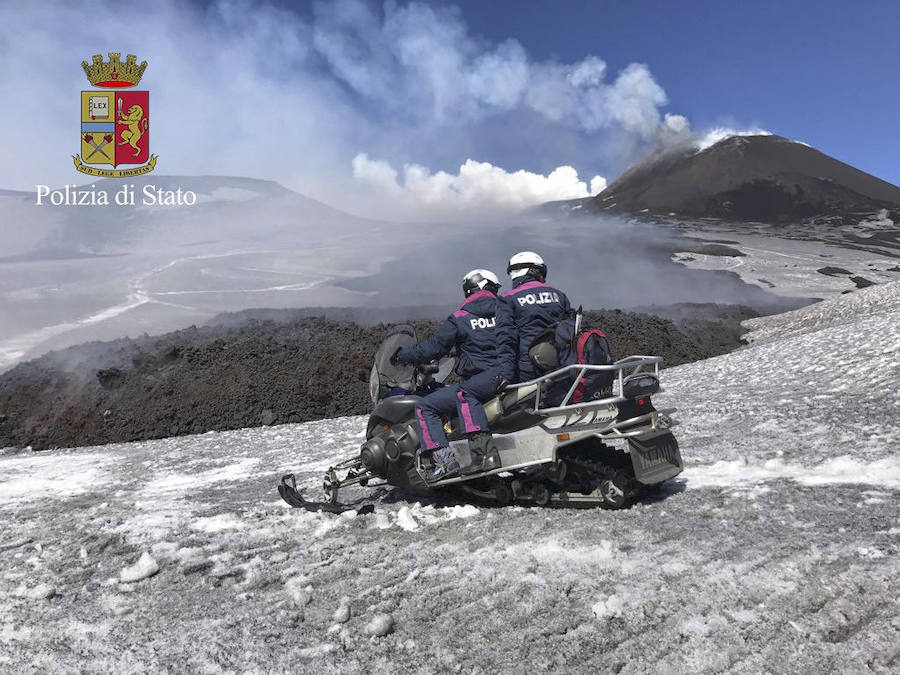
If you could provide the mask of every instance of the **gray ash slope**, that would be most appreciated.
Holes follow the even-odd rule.
[[[658,498],[625,511],[481,507],[396,501],[375,492],[376,513],[357,517],[299,512],[284,506],[272,488],[279,474],[293,469],[308,492],[320,489],[323,469],[357,450],[366,419],[358,417],[0,458],[0,670],[12,672],[177,672],[432,673],[607,672],[630,673],[896,673],[900,664],[900,471],[897,382],[900,378],[900,282],[859,291],[779,316],[752,319],[747,349],[666,370],[661,405],[676,405],[686,469]],[[394,629],[384,637],[370,637],[364,630],[377,615],[390,615]],[[144,580],[124,572],[143,557]]]
[[[884,209],[900,218],[900,188],[837,160],[809,146],[774,135],[729,137],[701,151],[693,147],[659,151],[628,170],[598,196],[574,203],[596,213],[623,213],[682,218],[715,218],[738,222],[788,223],[810,218],[841,217],[854,224],[867,215]]]
[[[205,327],[185,329],[159,336],[91,343],[61,350],[22,364],[0,375],[0,445],[40,449],[137,440],[366,413],[370,405],[367,386],[372,354],[390,326],[371,323],[378,313],[360,310],[362,324],[323,317],[348,318],[347,309],[315,310],[261,310],[221,316]],[[721,354],[739,346],[739,321],[759,315],[747,307],[717,308],[707,305],[690,321],[676,326],[672,321],[647,314],[607,310],[588,313],[591,323],[606,330],[618,355],[638,353],[661,355],[670,366]],[[435,321],[416,321],[417,332],[424,337],[435,329]],[[405,319],[416,311],[402,308],[394,311],[397,322]],[[694,311],[688,306],[682,312],[689,317]],[[434,316],[434,307],[425,316]]]

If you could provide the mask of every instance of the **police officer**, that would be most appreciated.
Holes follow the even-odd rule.
[[[426,478],[430,483],[459,475],[460,467],[449,447],[442,417],[457,414],[466,435],[488,434],[488,424],[482,404],[494,396],[501,382],[511,380],[516,369],[512,356],[516,338],[505,328],[498,330],[496,318],[498,305],[503,305],[503,300],[497,297],[500,287],[498,276],[486,269],[475,269],[466,274],[463,280],[464,301],[459,310],[450,315],[430,338],[423,342],[399,350],[394,358],[401,363],[422,364],[447,355],[455,345],[457,352],[456,373],[465,380],[461,383],[441,388],[424,397],[415,408],[422,447],[433,452],[435,468]],[[474,461],[461,472],[468,474],[490,469],[494,458],[485,455],[481,445],[469,443]],[[498,348],[498,344],[505,345],[503,349]]]
[[[509,260],[507,271],[512,282],[512,288],[502,294],[507,306],[502,308],[499,323],[502,331],[517,333],[516,345],[518,374],[514,381],[523,382],[536,377],[529,355],[529,349],[533,340],[547,327],[563,319],[573,317],[575,313],[564,293],[546,283],[547,267],[540,255],[529,250],[514,254]]]

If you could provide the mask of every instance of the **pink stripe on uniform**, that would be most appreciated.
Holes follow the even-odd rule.
[[[547,288],[549,284],[537,281],[531,281],[509,290],[503,293],[501,297],[508,297],[512,295],[523,291],[532,290],[539,288]]]
[[[465,433],[471,433],[481,431],[481,427],[475,424],[472,417],[470,407],[468,402],[465,398],[463,390],[457,390],[457,397],[460,403],[460,408],[464,424]]]
[[[492,298],[496,296],[488,291],[484,290],[479,290],[471,295],[463,302],[461,307],[464,307],[468,304],[476,300],[483,298]]]
[[[435,443],[430,434],[425,420],[420,408],[416,406],[415,411],[426,450],[432,450],[441,447],[439,444]]]

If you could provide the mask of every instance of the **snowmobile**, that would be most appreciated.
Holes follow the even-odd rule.
[[[498,396],[483,405],[491,428],[485,446],[477,449],[493,457],[496,468],[428,483],[425,478],[433,466],[429,452],[421,451],[414,409],[420,398],[444,383],[456,363],[452,356],[420,367],[397,364],[392,358],[399,348],[417,343],[414,328],[404,324],[389,334],[376,352],[369,385],[373,408],[359,453],[330,467],[323,478],[325,501],[307,501],[297,488],[294,473],[283,476],[278,487],[281,497],[294,507],[335,512],[353,508],[339,503],[339,490],[354,484],[363,487],[392,486],[404,492],[433,497],[441,495],[488,500],[503,506],[516,502],[540,505],[596,505],[612,509],[626,508],[684,470],[678,444],[672,432],[674,408],[656,410],[650,397],[662,390],[659,383],[660,356],[628,356],[609,365],[568,365],[526,382],[506,386]],[[600,398],[572,402],[580,380],[593,370],[609,371],[612,383]],[[460,467],[472,464],[471,439],[462,435],[459,421],[451,418],[444,427]],[[562,378],[573,383],[561,401],[547,401],[546,392]]]

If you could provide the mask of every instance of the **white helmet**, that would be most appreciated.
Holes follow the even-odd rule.
[[[525,251],[514,254],[509,260],[507,272],[512,280],[524,275],[529,274],[546,278],[547,272],[547,267],[541,256],[536,253],[529,251]]]
[[[473,269],[464,276],[463,283],[463,290],[466,297],[479,290],[487,290],[496,295],[500,288],[500,284],[497,276],[491,271],[484,269]]]

